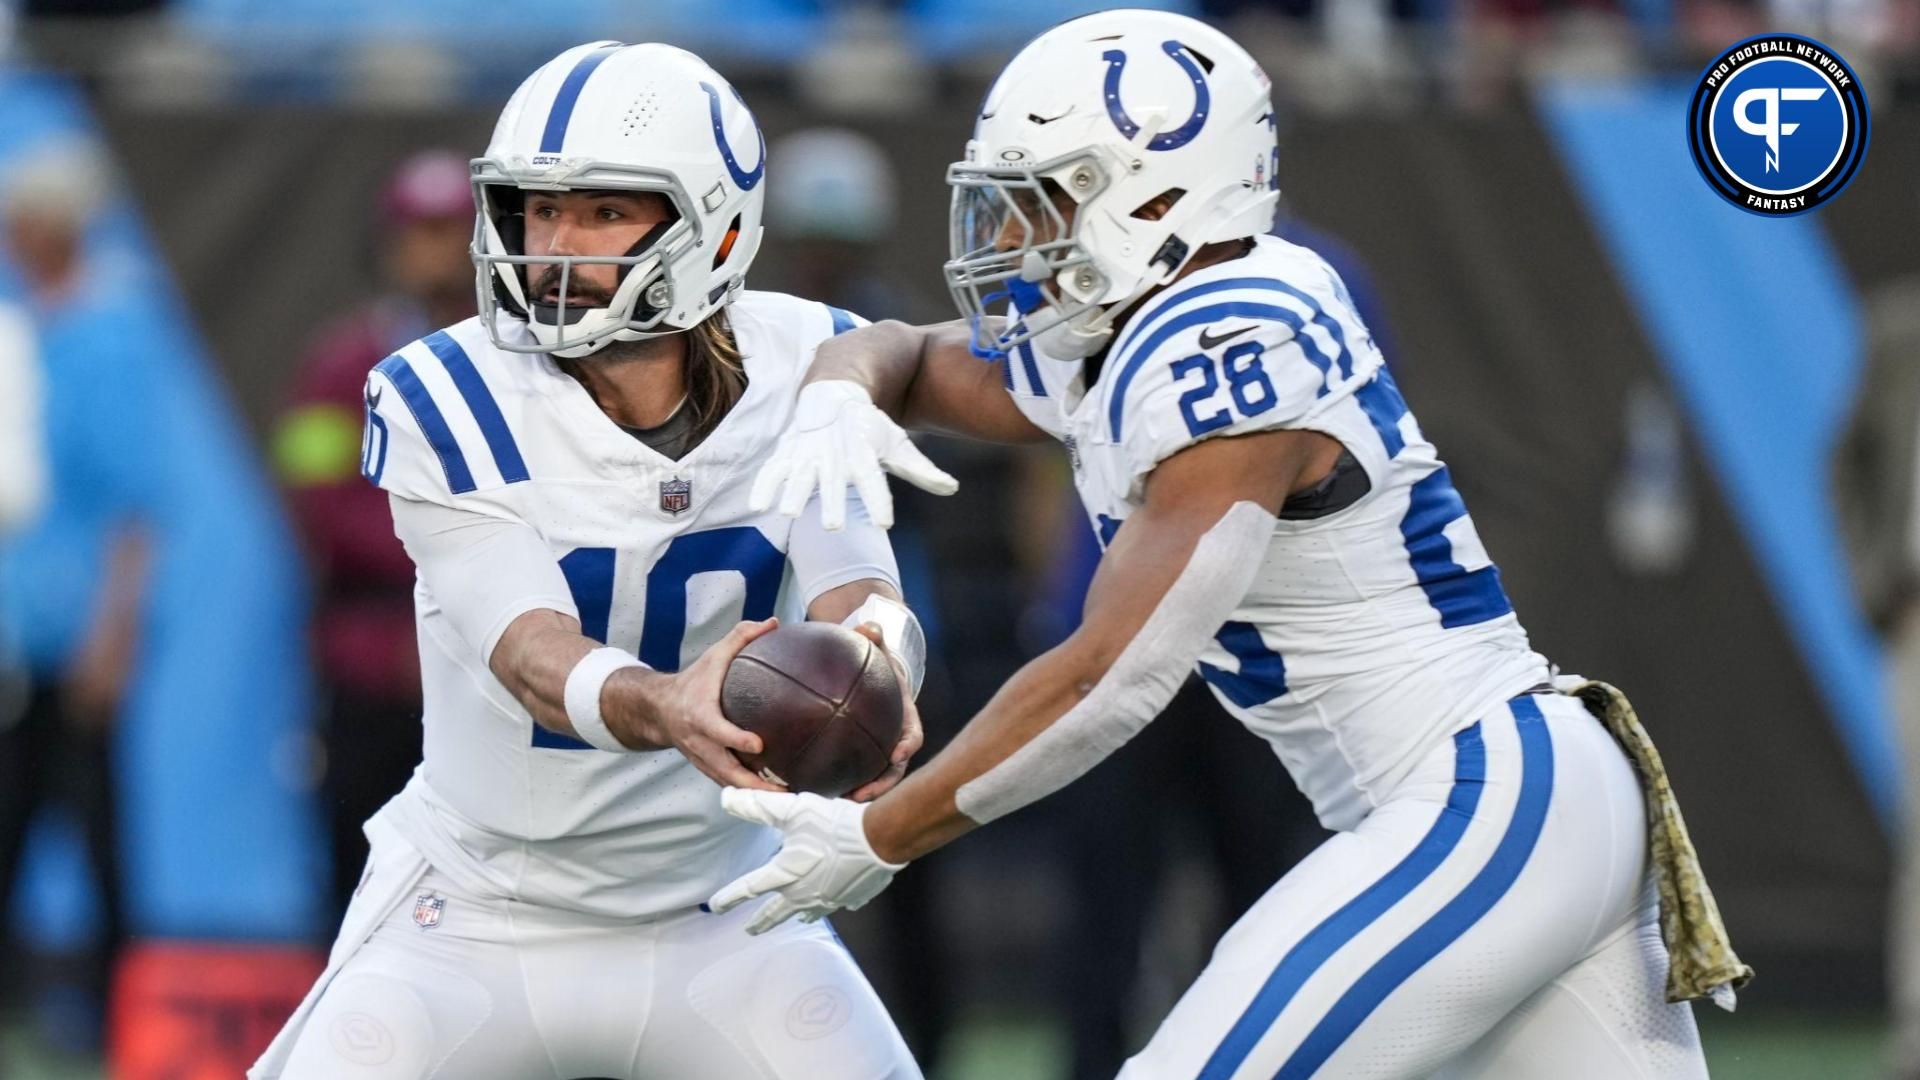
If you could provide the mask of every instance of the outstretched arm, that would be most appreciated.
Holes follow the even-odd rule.
[[[1160,462],[1147,486],[1144,505],[1121,529],[1094,579],[1080,631],[1018,672],[944,752],[868,808],[799,796],[727,792],[725,805],[737,815],[783,828],[788,844],[774,862],[724,889],[713,901],[721,909],[769,891],[780,893],[753,922],[759,931],[792,914],[816,915],[869,900],[901,865],[1070,782],[1118,748],[1166,705],[1204,647],[1249,589],[1272,531],[1272,518],[1289,493],[1326,472],[1340,445],[1316,432],[1274,431],[1199,443]]]
[[[958,483],[927,459],[909,440],[903,426],[1004,443],[1036,442],[1047,437],[1016,406],[1005,390],[1005,360],[986,362],[971,354],[968,326],[959,322],[926,326],[884,321],[840,334],[820,344],[799,397],[793,420],[768,465],[759,473],[749,500],[761,512],[777,504],[781,512],[796,517],[818,491],[826,528],[836,530],[843,525],[845,489],[855,487],[877,524],[884,528],[892,525],[892,502],[884,474],[889,472],[935,494],[950,494]]]

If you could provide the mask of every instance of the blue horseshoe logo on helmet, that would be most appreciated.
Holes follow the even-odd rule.
[[[712,85],[704,82],[699,84],[709,98],[711,122],[717,146],[732,179],[743,192],[750,191],[763,179],[767,155],[764,136],[755,125],[759,141],[759,161],[751,171],[743,170],[739,165],[731,149],[724,131],[720,95]],[[736,90],[735,95],[744,108],[745,104]]]
[[[1179,64],[1191,80],[1196,97],[1194,111],[1182,125],[1174,130],[1155,135],[1146,146],[1150,150],[1171,150],[1189,143],[1204,126],[1210,104],[1210,95],[1201,67],[1192,57],[1192,50],[1174,39],[1163,42],[1162,49]],[[1104,52],[1101,57],[1108,63],[1104,87],[1104,98],[1110,117],[1124,137],[1131,139],[1139,132],[1139,126],[1128,115],[1119,98],[1119,89],[1121,74],[1127,60],[1126,52],[1117,49]]]

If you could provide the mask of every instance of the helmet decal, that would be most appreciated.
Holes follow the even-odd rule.
[[[561,152],[567,130],[582,88],[597,67],[615,52],[626,46],[619,44],[613,44],[590,53],[577,62],[561,85],[548,116],[540,143],[540,154],[556,154]]]
[[[704,82],[699,84],[709,100],[711,122],[716,143],[724,163],[736,185],[744,192],[752,190],[763,178],[767,156],[764,135],[760,132],[756,120],[755,127],[760,145],[757,165],[750,171],[741,169],[730,146],[724,131],[720,95],[712,85]]]
[[[1183,68],[1191,80],[1196,96],[1194,111],[1179,128],[1153,136],[1146,147],[1150,150],[1161,151],[1175,149],[1188,143],[1201,131],[1208,114],[1210,95],[1201,66],[1192,58],[1192,50],[1177,40],[1167,40],[1161,48]],[[1125,138],[1131,139],[1139,132],[1139,125],[1129,117],[1119,98],[1120,78],[1128,57],[1123,50],[1114,49],[1103,52],[1102,57],[1108,64],[1104,87],[1104,99],[1111,119]]]

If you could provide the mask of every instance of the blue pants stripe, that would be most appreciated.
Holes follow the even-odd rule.
[[[1531,696],[1522,696],[1511,701],[1522,750],[1522,779],[1518,799],[1506,831],[1488,862],[1462,892],[1374,965],[1349,988],[1308,1035],[1275,1076],[1275,1080],[1308,1080],[1395,989],[1477,923],[1509,890],[1531,856],[1542,829],[1553,790],[1554,749],[1543,716]]]
[[[1480,724],[1475,724],[1455,734],[1455,779],[1446,804],[1417,846],[1386,874],[1306,934],[1281,961],[1198,1074],[1198,1080],[1227,1080],[1236,1072],[1305,982],[1347,943],[1425,881],[1457,846],[1477,808],[1486,777],[1486,752]]]

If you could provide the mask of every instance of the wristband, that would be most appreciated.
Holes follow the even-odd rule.
[[[872,622],[879,627],[883,644],[904,666],[908,674],[910,695],[916,699],[924,679],[927,656],[927,645],[923,629],[914,613],[904,605],[885,596],[876,593],[868,595],[861,606],[843,620],[842,625],[852,629]]]
[[[576,664],[567,677],[563,693],[565,710],[577,738],[601,750],[617,753],[633,752],[610,733],[602,715],[601,696],[605,683],[618,670],[645,666],[632,655],[616,648],[603,647],[589,652]]]

